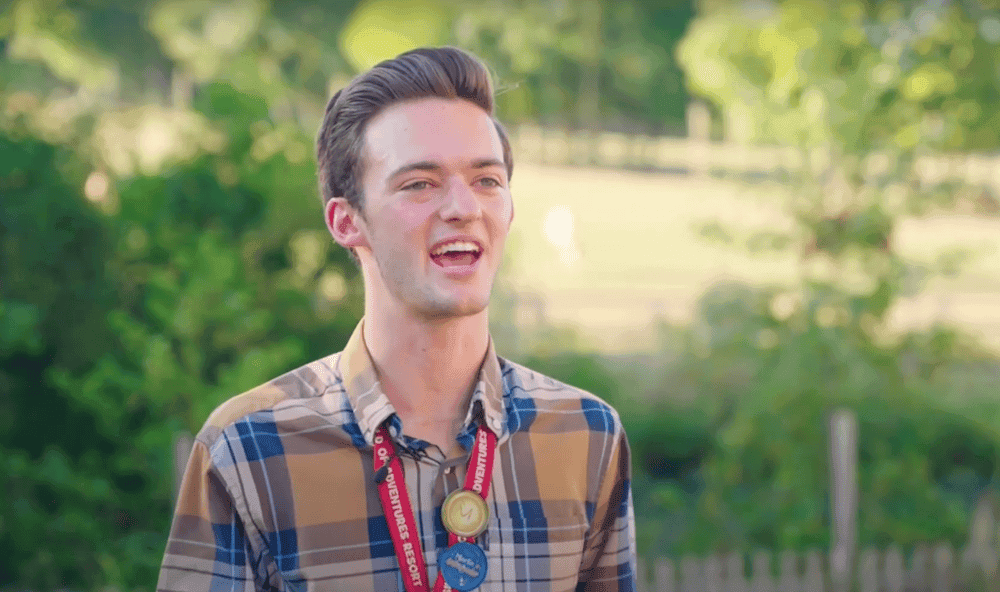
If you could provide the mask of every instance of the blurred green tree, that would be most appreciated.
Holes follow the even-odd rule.
[[[4,423],[0,433],[0,484],[5,502],[0,512],[0,582],[33,581],[45,588],[54,587],[77,569],[93,578],[99,570],[97,555],[87,553],[90,537],[98,534],[87,512],[100,507],[110,491],[109,473],[100,466],[100,453],[115,449],[117,443],[96,435],[97,418],[72,403],[46,375],[46,369],[56,366],[81,373],[94,364],[102,351],[113,348],[113,336],[102,317],[115,300],[103,263],[113,239],[98,214],[84,202],[78,188],[80,163],[68,150],[61,150],[23,134],[0,134],[0,191],[4,201],[0,213],[0,359],[0,405]],[[113,515],[108,517],[109,529],[116,529]]]
[[[836,405],[855,408],[861,423],[861,544],[907,544],[946,537],[957,544],[964,535],[972,498],[995,478],[998,427],[969,418],[949,420],[939,396],[966,361],[990,358],[979,346],[944,326],[906,333],[892,331],[889,312],[901,298],[915,294],[930,275],[951,271],[947,257],[928,269],[905,260],[895,249],[893,230],[903,218],[943,211],[976,212],[985,190],[935,173],[929,154],[996,149],[1000,144],[1000,80],[994,74],[1000,59],[1000,26],[993,1],[938,4],[926,2],[828,2],[821,0],[788,0],[771,3],[707,3],[677,50],[692,91],[708,99],[722,114],[729,141],[771,143],[793,149],[795,158],[784,171],[786,210],[796,224],[790,232],[769,228],[747,237],[744,247],[761,252],[792,251],[800,261],[799,285],[761,288],[721,286],[704,297],[692,360],[703,359],[699,374],[724,378],[708,381],[722,398],[732,398],[737,412],[717,436],[717,449],[705,465],[705,490],[697,506],[701,526],[687,545],[705,551],[735,546],[781,548],[828,547],[829,479],[826,462],[828,414]],[[975,476],[961,487],[949,487],[942,475],[960,471]],[[950,437],[961,452],[946,460],[937,452]],[[731,237],[740,233],[714,224],[708,227]]]
[[[524,122],[586,130],[609,130],[632,133],[684,135],[685,131],[685,111],[688,97],[673,50],[695,13],[692,0],[610,2],[603,0],[572,2],[537,0],[493,0],[489,2],[466,2],[454,22],[454,41],[486,57],[499,74],[502,94],[498,102],[502,117],[511,122]]]
[[[304,157],[290,163],[288,146],[262,153],[256,141],[280,130],[257,103],[224,83],[200,90],[194,102],[214,125],[230,124],[227,146],[153,176],[136,176],[93,196],[114,215],[104,214],[83,196],[86,167],[73,153],[30,138],[4,139],[5,195],[1,241],[4,247],[2,311],[4,407],[13,429],[4,432],[5,488],[12,496],[0,534],[2,580],[42,590],[68,586],[114,585],[122,589],[140,589],[155,579],[171,514],[172,440],[179,431],[196,431],[211,410],[225,399],[305,362],[341,348],[361,313],[357,272],[343,250],[330,248],[309,193],[314,190],[312,166]],[[295,146],[307,144],[305,137],[278,133]],[[296,207],[289,194],[310,206]]]

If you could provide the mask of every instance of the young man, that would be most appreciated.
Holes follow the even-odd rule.
[[[514,213],[509,187],[512,159],[506,133],[493,116],[493,93],[488,71],[475,57],[454,48],[412,50],[363,73],[330,100],[317,142],[320,187],[331,237],[359,261],[365,285],[365,314],[343,351],[315,361],[224,403],[212,414],[197,437],[184,478],[158,584],[158,590],[317,590],[360,591],[477,589],[495,591],[633,590],[636,571],[628,444],[617,413],[593,395],[552,380],[497,356],[488,332],[487,304]]]

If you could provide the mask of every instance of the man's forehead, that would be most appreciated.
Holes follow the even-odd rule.
[[[432,98],[396,104],[387,108],[370,121],[365,132],[364,157],[367,164],[376,168],[385,168],[387,174],[404,165],[419,162],[432,162],[444,167],[456,166],[467,167],[475,166],[486,160],[503,160],[502,144],[492,118],[479,107],[465,100]]]

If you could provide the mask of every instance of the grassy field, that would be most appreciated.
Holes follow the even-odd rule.
[[[697,225],[702,222],[719,219],[742,230],[790,226],[781,213],[775,187],[677,175],[602,169],[546,166],[518,163],[512,182],[516,215],[509,244],[510,260],[505,272],[520,292],[538,296],[548,320],[577,326],[591,347],[611,354],[652,348],[654,335],[646,328],[657,316],[681,323],[691,318],[696,299],[712,284],[726,279],[756,283],[788,283],[798,271],[790,257],[763,257],[716,245],[698,236]],[[955,216],[905,221],[894,237],[900,251],[911,260],[929,263],[944,249],[966,246],[978,254],[959,278],[932,282],[922,293],[899,304],[892,315],[894,327],[918,327],[937,322],[959,325],[1000,351],[1000,221]]]

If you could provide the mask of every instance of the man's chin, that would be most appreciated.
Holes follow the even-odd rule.
[[[478,300],[447,301],[441,301],[427,304],[421,312],[430,319],[439,320],[459,319],[477,316],[486,312],[489,303],[488,299],[486,300],[477,299]]]

